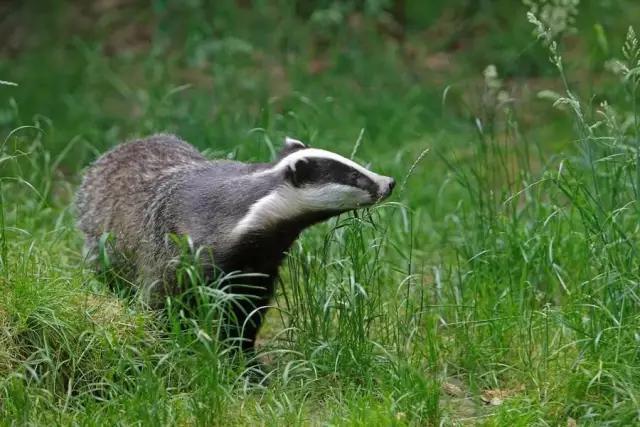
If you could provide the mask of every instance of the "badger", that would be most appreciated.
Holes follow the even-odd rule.
[[[103,236],[113,236],[109,256],[120,263],[128,281],[133,284],[151,307],[162,307],[167,298],[182,293],[171,260],[180,254],[176,242],[167,236],[189,236],[194,247],[207,249],[199,259],[206,283],[213,283],[219,273],[241,273],[225,287],[226,292],[244,296],[231,306],[228,322],[236,325],[226,337],[236,339],[242,350],[249,353],[254,351],[255,338],[273,294],[279,267],[292,244],[304,229],[347,211],[370,206],[388,197],[396,184],[393,178],[377,174],[352,161],[333,152],[307,146],[301,141],[287,137],[277,159],[268,163],[246,163],[229,160],[209,160],[192,146],[172,134],[159,134],[121,144],[97,159],[86,171],[76,197],[77,224],[85,237],[85,247],[89,258],[96,260],[105,248]]]

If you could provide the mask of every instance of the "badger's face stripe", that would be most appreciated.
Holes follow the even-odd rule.
[[[294,219],[299,216],[311,213],[324,212],[333,214],[372,205],[385,198],[391,193],[394,183],[393,179],[372,172],[354,162],[339,155],[325,150],[298,147],[298,149],[280,159],[272,168],[255,173],[253,178],[259,178],[263,175],[283,176],[283,183],[267,195],[255,202],[234,228],[233,233],[236,237],[249,230],[266,228],[272,225]]]
[[[360,173],[379,185],[384,181],[384,177],[368,170],[362,166],[351,160],[332,152],[314,148],[306,148],[294,152],[280,160],[275,166],[276,169],[282,169],[288,167],[295,168],[295,166],[300,160],[311,159],[321,159],[332,160],[342,164]]]
[[[320,187],[335,184],[357,188],[366,192],[374,199],[378,197],[379,193],[379,186],[368,176],[344,163],[326,158],[306,158],[297,162],[293,173],[295,177],[295,185],[298,187]]]

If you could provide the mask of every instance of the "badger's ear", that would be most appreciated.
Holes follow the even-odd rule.
[[[283,147],[278,156],[278,159],[281,159],[294,152],[298,150],[307,148],[307,146],[302,142],[298,140],[288,137],[286,137],[284,143]]]
[[[303,149],[308,147],[301,141],[287,136],[285,139],[284,143],[284,147],[290,149]]]

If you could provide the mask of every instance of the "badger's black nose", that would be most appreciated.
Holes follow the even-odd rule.
[[[386,183],[386,187],[381,188],[381,196],[384,198],[389,197],[392,192],[395,186],[395,181],[393,178],[389,178]]]

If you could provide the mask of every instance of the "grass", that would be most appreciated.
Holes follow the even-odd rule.
[[[383,12],[324,11],[304,22],[288,3],[257,2],[251,11],[223,1],[213,12],[206,4],[181,6],[158,1],[149,10],[130,5],[99,11],[61,3],[15,6],[6,19],[15,24],[30,16],[33,27],[17,31],[0,60],[1,83],[0,212],[0,424],[161,425],[495,425],[636,424],[640,418],[638,208],[640,173],[637,74],[639,50],[635,35],[616,23],[640,14],[629,4],[624,14],[599,14],[598,5],[581,5],[576,34],[553,36],[558,45],[536,41],[522,7],[500,11],[521,16],[499,34],[466,34],[460,37],[474,45],[451,54],[445,69],[423,67],[421,57],[431,58],[442,46],[427,44],[420,29],[410,28],[402,45],[380,32]],[[393,200],[377,208],[348,215],[309,230],[294,246],[283,267],[279,292],[260,338],[260,357],[271,369],[268,386],[251,384],[241,375],[247,365],[233,362],[215,339],[222,296],[199,287],[200,308],[188,317],[178,306],[164,314],[145,310],[131,296],[114,294],[84,263],[81,237],[75,227],[71,203],[83,166],[123,139],[160,131],[174,131],[210,155],[252,161],[268,159],[286,134],[357,159],[400,182]],[[479,12],[469,28],[501,28],[500,19]],[[486,71],[481,52],[493,59],[505,43],[510,47],[498,63],[498,76]],[[613,76],[603,71],[610,56],[622,58],[621,76]],[[185,258],[184,277],[198,276]],[[594,24],[601,24],[600,42],[592,40]],[[537,75],[517,75],[518,70],[543,70]],[[526,95],[546,88],[543,100]],[[503,67],[513,77],[501,81]]]

